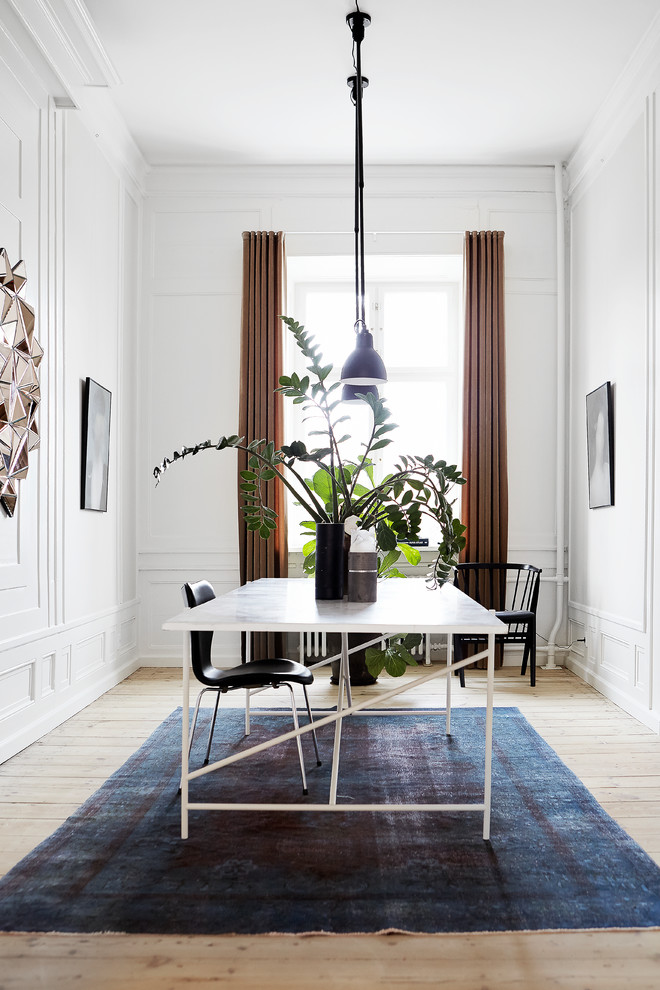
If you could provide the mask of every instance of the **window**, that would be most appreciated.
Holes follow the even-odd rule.
[[[374,455],[378,477],[391,470],[400,454],[430,454],[456,464],[460,455],[462,338],[461,327],[462,256],[448,255],[421,258],[384,256],[368,259],[366,308],[368,326],[388,370],[388,382],[379,390],[399,428],[391,434],[393,443]],[[341,366],[353,345],[352,329],[355,321],[355,297],[351,257],[288,258],[287,263],[289,288],[288,313],[313,334],[323,354],[324,362],[335,366],[328,382],[339,379]],[[370,429],[371,412],[364,403],[350,403],[342,413],[351,417],[344,430],[353,438],[343,447],[350,460],[360,455],[360,443]],[[304,421],[302,407],[285,402],[287,440],[302,439],[314,446],[320,438],[308,437],[315,424]],[[305,541],[298,524],[304,517],[300,509],[289,504],[289,544],[292,551],[299,550]],[[285,341],[285,371],[305,372],[305,363],[289,333]],[[434,525],[428,520],[422,533],[434,547],[438,538]]]

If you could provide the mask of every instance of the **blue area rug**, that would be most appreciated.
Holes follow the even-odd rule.
[[[260,812],[190,812],[190,839],[181,841],[179,803],[180,711],[172,714],[118,772],[57,831],[0,881],[0,930],[198,934],[291,932],[376,932],[394,928],[418,933],[660,926],[660,869],[609,817],[520,714],[518,709],[495,709],[492,841],[482,841],[482,813]],[[446,737],[442,715],[360,716],[344,722],[338,801],[429,802],[482,800],[484,709],[456,709],[452,714],[452,737]],[[288,743],[193,782],[190,800],[302,800],[294,743]],[[324,766],[316,768],[310,738],[305,736],[310,803],[327,801],[333,736],[332,726],[318,732]],[[215,758],[244,746],[241,711],[226,711],[216,731]],[[289,727],[281,716],[253,715],[252,744]],[[200,763],[205,741],[200,736],[191,763]]]

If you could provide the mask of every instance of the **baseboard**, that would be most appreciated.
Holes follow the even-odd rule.
[[[588,684],[593,687],[601,694],[616,705],[655,732],[660,734],[660,713],[648,709],[624,692],[620,690],[603,678],[599,676],[578,658],[573,652],[567,656],[564,662],[565,666]]]

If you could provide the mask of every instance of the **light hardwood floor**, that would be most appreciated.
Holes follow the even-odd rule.
[[[656,990],[660,985],[660,930],[611,932],[561,932],[452,935],[203,937],[30,935],[0,935],[0,990],[62,990],[66,988],[163,990],[213,986],[260,990],[308,990],[321,980],[325,988],[451,988],[455,990],[548,990],[559,987],[569,990]],[[180,672],[173,670],[142,669],[76,716],[0,767],[0,873],[7,870],[73,812],[141,743],[180,702]],[[612,816],[660,863],[660,739],[570,673],[540,671],[535,690],[514,669],[506,668],[496,675],[496,704],[517,706]],[[483,674],[470,672],[465,690],[453,689],[454,705],[484,704]],[[403,696],[412,707],[438,706],[444,701],[442,679]],[[332,702],[334,693],[325,674],[317,674],[313,701],[321,707]],[[356,698],[391,687],[391,681],[385,677],[378,686],[353,691]]]

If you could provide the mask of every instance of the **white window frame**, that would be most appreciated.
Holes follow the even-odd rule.
[[[426,366],[400,368],[389,364],[385,355],[389,381],[394,383],[407,381],[433,384],[445,381],[448,388],[448,408],[453,416],[447,431],[453,439],[454,450],[429,451],[451,462],[460,462],[462,419],[463,314],[462,309],[462,258],[456,254],[423,257],[382,256],[371,259],[367,272],[367,324],[374,337],[375,349],[384,354],[384,294],[388,291],[436,291],[441,288],[448,292],[450,324],[454,323],[456,332],[449,335],[450,354],[446,368]],[[305,324],[306,297],[313,292],[348,292],[354,296],[355,286],[351,271],[353,264],[353,257],[287,258],[288,295],[287,314]],[[284,355],[284,370],[305,373],[305,363],[290,334],[285,330]],[[285,401],[285,437],[301,439],[302,407]],[[290,565],[293,572],[298,569],[301,550],[306,539],[291,522],[289,528]],[[346,356],[352,348],[351,326],[346,326]],[[377,474],[383,463],[382,454],[378,450],[373,456]],[[328,383],[338,380],[341,368],[335,366]],[[396,411],[390,405],[393,421],[397,422]],[[313,334],[315,329],[307,324],[306,329]],[[436,545],[431,544],[428,550],[433,551]],[[420,451],[405,451],[409,453],[424,453]],[[412,335],[411,346],[416,346]],[[460,488],[455,495],[460,499]]]

